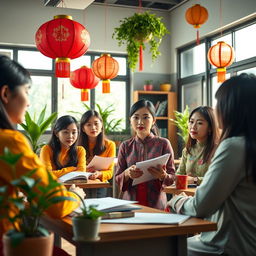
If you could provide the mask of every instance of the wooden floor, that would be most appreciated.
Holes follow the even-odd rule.
[[[69,243],[69,242],[62,238],[61,241],[63,251],[64,250],[68,253],[73,256],[75,256],[75,246]]]

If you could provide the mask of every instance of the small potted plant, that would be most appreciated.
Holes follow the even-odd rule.
[[[73,239],[75,241],[96,241],[100,239],[100,237],[98,236],[101,217],[105,214],[104,212],[97,210],[96,205],[94,205],[86,206],[85,202],[84,201],[80,196],[80,195],[76,193],[77,195],[80,199],[82,204],[81,209],[81,213],[77,214],[76,216],[72,217],[73,231],[74,236]]]
[[[152,91],[153,90],[153,86],[152,82],[154,81],[151,80],[145,80],[144,89],[146,91]]]
[[[138,61],[139,53],[141,46],[145,50],[145,43],[148,43],[150,45],[150,49],[152,60],[153,61],[161,54],[158,48],[159,48],[163,36],[169,33],[165,25],[162,21],[162,17],[158,17],[154,14],[147,12],[141,13],[136,13],[132,16],[119,21],[122,22],[120,26],[115,28],[112,37],[118,41],[118,45],[126,44],[126,48],[128,55],[128,59],[129,67],[134,70]]]
[[[53,234],[40,225],[40,218],[44,213],[47,208],[59,202],[66,200],[75,200],[74,198],[54,195],[60,191],[58,188],[60,185],[48,172],[48,185],[43,187],[40,183],[41,179],[35,179],[31,176],[38,170],[33,170],[17,178],[16,163],[22,158],[22,154],[12,154],[7,147],[4,150],[4,154],[0,156],[0,159],[12,167],[12,172],[11,174],[13,177],[9,185],[0,187],[0,217],[6,224],[8,223],[13,227],[8,232],[4,234],[3,238],[4,256],[23,255],[52,256],[53,247]],[[40,190],[40,194],[36,192]]]

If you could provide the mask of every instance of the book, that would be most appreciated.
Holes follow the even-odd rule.
[[[141,209],[142,208],[138,205],[134,205],[133,203],[137,203],[137,201],[124,200],[110,197],[106,197],[104,198],[92,198],[84,199],[84,200],[86,207],[90,207],[88,206],[92,205],[98,210],[105,212],[112,212],[129,211]],[[75,213],[81,213],[81,209],[79,206],[75,211]]]
[[[103,157],[95,155],[88,165],[87,164],[87,168],[89,168],[93,166],[97,170],[103,170],[108,169],[110,165],[114,162],[114,157]]]
[[[123,212],[114,212],[104,213],[106,214],[102,216],[101,219],[110,219],[125,218],[134,217],[135,215],[136,214],[132,211],[127,211]]]
[[[150,167],[155,167],[158,165],[166,165],[167,162],[170,156],[170,153],[151,159],[136,163],[136,167],[143,171],[143,175],[138,178],[135,178],[133,181],[132,186],[145,182],[150,180],[155,179],[148,171],[147,169]]]
[[[167,104],[168,104],[167,100],[161,102],[160,103],[156,112],[156,116],[166,116],[167,112]]]
[[[64,176],[59,177],[59,180],[64,183],[74,183],[74,182],[79,180],[81,183],[81,181],[83,182],[87,182],[88,179],[90,175],[94,174],[89,172],[74,171],[63,175]]]

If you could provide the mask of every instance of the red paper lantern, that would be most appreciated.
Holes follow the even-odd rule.
[[[117,61],[108,54],[102,54],[100,58],[96,59],[92,64],[92,69],[95,75],[104,81],[102,81],[102,92],[105,93],[110,93],[110,79],[112,79],[116,77],[118,73],[119,69],[119,65]]]
[[[219,42],[211,47],[208,52],[208,60],[210,63],[211,64],[217,67],[217,70],[218,82],[224,82],[226,78],[226,67],[231,65],[233,63],[235,56],[233,48],[228,44],[222,41]]]
[[[71,85],[75,87],[76,88],[81,89],[81,101],[88,101],[89,99],[88,89],[92,89],[96,87],[98,84],[100,80],[98,77],[96,77],[91,68],[85,67],[87,66],[82,66],[82,67],[72,72],[71,71],[70,80]]]
[[[206,22],[208,18],[208,13],[207,9],[199,4],[197,4],[187,9],[187,10],[185,14],[186,21],[190,24],[194,26],[197,30],[197,44],[199,44],[200,43],[199,38],[199,30],[200,26]]]
[[[81,24],[75,21],[73,21],[71,16],[63,15],[56,15],[53,20],[47,22],[40,26],[36,33],[35,38],[36,46],[39,51],[46,56],[52,58],[56,59],[55,64],[55,73],[56,77],[70,77],[70,60],[81,56],[87,51],[90,44],[90,36],[88,32],[85,27]]]

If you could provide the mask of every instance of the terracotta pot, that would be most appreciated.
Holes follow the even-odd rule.
[[[95,220],[91,219],[81,218],[77,217],[73,217],[72,219],[73,233],[74,235],[73,240],[76,241],[96,241],[100,239],[98,235],[99,231],[100,222],[101,218],[100,217]]]
[[[46,236],[38,237],[25,238],[18,246],[14,247],[11,245],[11,241],[9,236],[5,235],[3,237],[3,245],[4,255],[7,256],[27,256],[31,255],[42,256],[52,256],[53,251],[54,237],[52,232],[49,236],[45,237]]]
[[[163,91],[170,91],[172,87],[172,85],[167,83],[163,83],[165,84],[160,84],[160,90]]]
[[[153,89],[153,85],[151,84],[146,84],[148,85],[144,85],[144,90],[147,91],[152,91]]]

